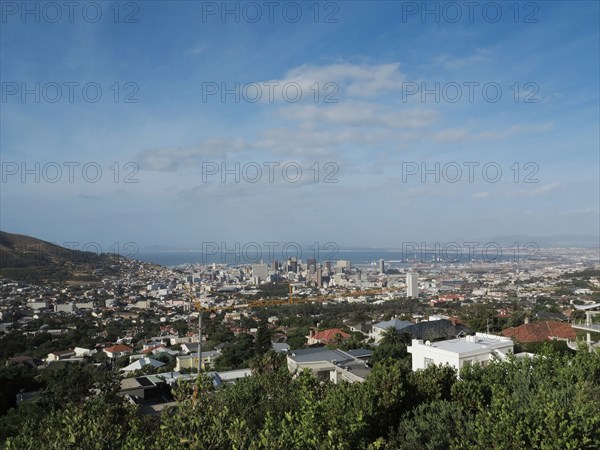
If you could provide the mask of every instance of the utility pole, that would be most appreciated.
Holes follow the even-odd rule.
[[[198,364],[197,369],[198,375],[200,374],[202,362],[202,343],[201,345],[202,337],[202,308],[200,303],[198,300],[197,305],[197,307],[199,315],[198,326]]]
[[[202,362],[202,348],[201,344],[202,338],[202,309],[201,300],[197,297],[193,291],[190,285],[188,292],[190,300],[190,308],[191,306],[192,300],[199,315],[198,320],[198,362],[197,366],[198,376],[198,380],[199,380]],[[192,402],[194,405],[199,394],[198,382],[196,384],[193,394],[192,398]]]
[[[190,286],[188,290],[190,301],[190,310],[192,301],[198,313],[198,344],[197,348],[198,354],[198,358],[197,369],[199,375],[201,370],[202,364],[202,343],[201,345],[202,337],[202,318],[203,312],[202,308],[201,301],[195,294]]]

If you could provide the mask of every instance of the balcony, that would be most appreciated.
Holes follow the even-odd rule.
[[[600,332],[600,324],[595,323],[583,322],[580,322],[576,323],[572,323],[571,325],[573,328],[587,331],[592,332]]]

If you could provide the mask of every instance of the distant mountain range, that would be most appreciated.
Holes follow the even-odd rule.
[[[121,257],[110,254],[100,254],[69,249],[32,237],[0,231],[0,277],[31,283],[52,282],[56,281],[67,282],[93,282],[98,280],[100,275],[115,271],[110,267],[118,264]]]

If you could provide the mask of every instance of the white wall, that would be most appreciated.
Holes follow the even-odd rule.
[[[425,362],[425,358],[433,359],[433,364],[438,365],[440,364],[443,365],[447,364],[453,367],[459,368],[459,356],[457,353],[453,354],[437,354],[429,351],[421,346],[418,346],[413,349],[412,354],[412,366],[413,370],[425,369],[427,366]]]
[[[475,363],[484,363],[492,359],[494,354],[498,351],[505,355],[509,352],[513,350],[513,344],[511,340],[506,338],[501,338],[502,340],[492,344],[485,348],[460,352],[458,346],[456,352],[447,348],[442,349],[424,344],[423,341],[413,340],[412,345],[408,347],[408,352],[412,354],[412,366],[413,370],[423,369],[427,367],[425,360],[427,358],[431,359],[434,365],[443,365],[447,364],[459,370],[468,361]],[[478,334],[479,338],[486,335]]]

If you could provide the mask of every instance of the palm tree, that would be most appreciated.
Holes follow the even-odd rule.
[[[254,374],[273,373],[279,370],[283,363],[283,356],[272,350],[269,350],[263,354],[259,354],[252,358],[250,362],[250,368]]]
[[[397,329],[390,325],[382,334],[382,338],[380,343],[384,345],[402,345],[406,344],[406,333],[402,333]]]

